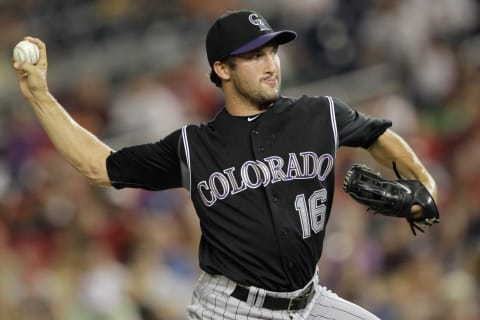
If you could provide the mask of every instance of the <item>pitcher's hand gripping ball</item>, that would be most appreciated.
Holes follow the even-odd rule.
[[[416,235],[416,230],[423,232],[432,225],[440,222],[438,209],[433,198],[429,192],[421,182],[417,180],[407,180],[402,178],[398,172],[395,163],[393,163],[393,168],[399,180],[390,181],[384,178],[365,165],[355,164],[346,174],[343,187],[344,191],[350,195],[353,199],[366,206],[375,213],[380,213],[387,216],[400,217],[406,218],[414,235]],[[416,204],[422,207],[420,215],[414,215],[410,209]]]
[[[18,62],[27,62],[31,64],[36,64],[38,61],[40,52],[39,51],[38,47],[34,44],[26,40],[22,40],[14,47],[13,52],[13,59]]]

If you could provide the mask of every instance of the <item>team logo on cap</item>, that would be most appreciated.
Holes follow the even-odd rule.
[[[259,27],[260,29],[260,31],[266,31],[270,30],[269,26],[265,23],[265,21],[256,14],[250,14],[248,18],[250,23]]]

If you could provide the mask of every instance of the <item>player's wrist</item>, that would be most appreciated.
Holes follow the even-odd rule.
[[[53,95],[47,89],[45,90],[37,91],[34,93],[32,93],[32,95],[29,99],[29,101],[33,107],[43,109],[49,108],[47,107],[54,104],[57,104],[57,101]]]

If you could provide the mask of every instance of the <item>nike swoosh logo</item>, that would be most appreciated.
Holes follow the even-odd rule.
[[[261,115],[259,114],[251,117],[247,117],[247,121],[251,122],[252,121],[256,119]]]

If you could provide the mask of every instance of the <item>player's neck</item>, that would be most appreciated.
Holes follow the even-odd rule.
[[[231,96],[233,95],[225,95],[225,108],[227,109],[228,113],[234,116],[250,116],[261,113],[265,112],[269,105],[264,105],[256,104],[249,100],[241,97],[237,95]]]

